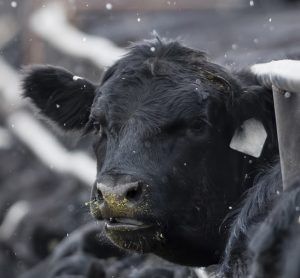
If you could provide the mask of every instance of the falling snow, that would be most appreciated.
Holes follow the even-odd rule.
[[[18,5],[19,4],[15,1],[12,1],[11,3],[11,7],[16,8]]]
[[[87,48],[92,41],[92,37],[88,34],[80,33],[75,41],[81,44],[82,48]],[[147,17],[143,17],[143,23],[141,23],[141,16],[145,16],[143,13],[139,14],[135,13],[134,14],[130,13],[130,19],[132,24],[133,22],[136,26],[140,27],[147,23],[148,23]],[[265,30],[274,30],[274,20],[270,17],[264,14],[262,18],[263,20]],[[254,48],[258,48],[258,46],[254,45],[260,43],[260,45],[263,44],[266,39],[259,33],[253,36],[258,36],[258,38],[249,37],[250,44]],[[229,54],[228,55],[231,55],[232,50],[243,50],[244,48],[242,44],[240,44],[236,37],[232,39],[231,43],[236,42],[236,44],[229,45],[227,49]],[[110,15],[109,18],[112,18],[113,13],[107,12],[112,10],[114,11],[119,9],[115,6],[118,1],[110,3],[106,3],[106,1],[103,1],[102,8],[106,7],[106,13]],[[18,1],[7,1],[7,5],[11,12],[20,10],[23,2]],[[79,76],[70,76],[69,80],[76,82],[77,81],[79,82],[72,85],[81,84],[81,90],[85,90],[83,89],[88,85],[82,84],[86,82],[78,81],[79,79],[83,80],[83,78]],[[201,90],[201,87],[197,85],[201,84],[200,79],[193,79],[191,86],[192,88],[195,87],[195,91]],[[282,98],[288,98],[292,97],[291,99],[287,99],[284,101],[291,101],[295,96],[288,92],[282,92]],[[155,47],[147,47],[148,54],[153,56],[157,54],[154,52],[157,51]],[[255,6],[255,8],[260,8],[259,3],[255,4],[253,0],[245,3],[251,6],[251,7]],[[72,212],[77,208],[73,205],[67,205],[67,211]],[[159,232],[157,232],[158,241],[159,240],[163,241],[165,235]],[[244,162],[251,164],[252,161],[249,156],[244,156]],[[192,164],[188,164],[187,161],[180,165],[182,169],[182,165],[186,167],[189,166],[186,171],[189,171]],[[164,2],[164,5],[176,5],[176,2],[172,1]],[[149,142],[145,142],[145,147],[150,148],[153,144]],[[297,217],[293,218],[300,224],[300,218],[299,213],[297,213]],[[75,5],[76,0],[69,0],[69,3],[72,3],[74,5],[74,9],[76,9],[76,3]],[[57,109],[61,108],[61,104],[53,102],[56,108]],[[244,172],[244,176],[245,180],[250,178],[251,176]],[[51,169],[54,169],[58,166],[47,163]],[[296,206],[294,212],[300,212],[300,206]],[[166,177],[162,177],[162,181],[167,184],[168,180]],[[196,206],[192,209],[199,211],[201,210],[201,206],[199,207]],[[45,11],[47,7],[48,8],[45,4],[43,5],[39,4],[38,6],[44,8]],[[152,184],[151,185],[145,184],[146,188],[149,188],[149,193],[151,188]],[[88,7],[87,1],[82,1],[84,6]],[[233,210],[233,207],[227,205],[227,210]],[[280,195],[282,191],[277,190],[275,194]],[[157,37],[157,32],[153,29],[153,34]],[[10,124],[10,128],[15,128],[15,124]],[[32,41],[32,38],[25,38],[30,42]],[[275,20],[276,24],[279,19],[276,16]],[[135,154],[137,153],[134,149],[131,153]],[[91,202],[86,202],[85,205],[88,206]],[[68,237],[70,233],[65,233],[65,236]],[[174,166],[173,169],[175,173],[177,170]],[[63,126],[67,126],[67,124],[63,122]],[[17,122],[15,122],[16,128],[18,127]],[[225,52],[224,57],[227,58],[227,55]],[[121,77],[122,80],[125,80],[125,77]],[[12,9],[18,7],[19,8],[14,10]],[[48,5],[49,6],[52,1],[50,1]],[[18,2],[20,2],[20,6],[18,6]],[[59,110],[62,112],[64,109]],[[142,24],[136,24],[137,22]],[[151,52],[155,53],[151,55]],[[112,3],[115,5],[113,7]],[[82,70],[78,72],[83,72]],[[257,160],[252,160],[255,162]],[[156,28],[160,28],[159,26]],[[196,83],[195,85],[194,80]],[[139,155],[139,149],[138,152]],[[226,210],[226,204],[225,207]]]
[[[291,93],[289,92],[285,92],[284,95],[285,98],[290,98],[291,97]]]
[[[112,8],[112,4],[111,3],[107,3],[106,5],[106,9],[109,10],[113,9]]]
[[[232,44],[232,49],[235,50],[238,48],[237,44]]]
[[[84,79],[82,77],[78,76],[73,76],[73,80],[76,81],[80,79]]]

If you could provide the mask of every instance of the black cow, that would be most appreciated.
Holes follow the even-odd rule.
[[[92,191],[91,210],[96,218],[106,220],[105,230],[111,241],[121,248],[143,253],[152,252],[168,260],[181,264],[203,266],[218,263],[225,248],[229,227],[223,219],[239,202],[243,193],[252,186],[254,178],[262,165],[268,164],[277,153],[277,144],[272,97],[271,93],[259,86],[249,73],[234,74],[208,60],[204,53],[183,46],[176,42],[168,42],[157,39],[132,46],[128,54],[107,70],[100,85],[96,85],[61,68],[46,66],[37,66],[29,68],[24,79],[24,95],[30,98],[40,112],[64,130],[79,130],[84,134],[94,131],[96,140],[94,147],[98,163],[96,181]]]

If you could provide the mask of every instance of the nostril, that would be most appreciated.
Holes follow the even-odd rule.
[[[100,189],[97,189],[96,193],[96,197],[98,201],[103,201],[103,195]]]
[[[125,196],[128,201],[138,201],[140,198],[142,194],[142,183],[138,182],[137,186],[134,187],[127,190],[129,191],[126,192],[126,196]]]

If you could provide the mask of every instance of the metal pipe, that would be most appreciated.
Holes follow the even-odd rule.
[[[283,188],[286,189],[295,179],[300,174],[299,170],[300,162],[300,93],[292,93],[276,88],[278,87],[273,86],[273,91],[276,121],[279,146],[280,159],[283,183]]]
[[[261,84],[273,90],[275,113],[278,137],[279,149],[283,183],[283,188],[285,189],[292,184],[296,177],[299,177],[300,155],[300,61],[286,60],[280,60],[265,64],[254,65],[251,69]]]

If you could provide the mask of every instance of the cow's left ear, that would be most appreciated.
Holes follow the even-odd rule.
[[[64,130],[79,130],[83,128],[88,121],[91,107],[94,99],[96,86],[83,78],[76,76],[62,68],[50,66],[32,66],[24,69],[24,76],[22,85],[23,89],[23,96],[30,98],[34,105],[39,109],[40,113],[55,123]]]
[[[239,97],[234,102],[233,113],[234,120],[238,123],[230,143],[230,148],[251,156],[258,158],[261,154],[268,136],[267,130],[271,130],[276,127],[270,128],[274,123],[274,110],[272,96],[272,92],[259,86],[252,86],[244,89]]]

